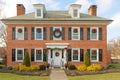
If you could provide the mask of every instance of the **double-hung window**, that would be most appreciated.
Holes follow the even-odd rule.
[[[78,62],[79,60],[80,62],[80,49],[78,48],[72,48],[72,61]]]
[[[99,33],[98,35],[99,32],[97,27],[91,27],[90,30],[90,39],[93,40],[98,40],[98,37]]]
[[[43,18],[43,9],[41,8],[36,8],[35,15],[36,18]]]
[[[34,54],[35,53],[34,57],[36,62],[42,62],[43,60],[43,49],[41,48],[35,48],[34,52],[35,50]]]
[[[78,27],[72,27],[72,40],[80,40],[80,28]]]
[[[100,60],[98,59],[99,57],[99,49],[95,48],[91,48],[90,51],[90,58],[92,62],[96,62]]]
[[[35,34],[35,40],[43,40],[43,27],[35,27],[34,32],[35,32],[34,36]]]
[[[16,61],[18,62],[22,62],[24,58],[24,48],[16,48]]]
[[[16,34],[16,40],[24,40],[24,27],[16,27],[16,32],[15,30]]]

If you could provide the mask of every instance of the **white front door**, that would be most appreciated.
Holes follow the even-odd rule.
[[[54,67],[61,67],[62,65],[62,61],[61,63],[62,59],[62,50],[53,50],[53,57],[54,63]]]

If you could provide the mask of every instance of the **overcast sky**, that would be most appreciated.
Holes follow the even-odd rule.
[[[42,3],[45,4],[47,10],[68,10],[69,5],[73,3],[81,4],[82,5],[81,10],[82,13],[88,13],[88,9],[91,4],[93,4],[97,5],[97,10],[98,10],[97,12],[99,17],[102,17],[114,20],[110,25],[108,25],[107,29],[108,29],[107,33],[107,37],[108,41],[114,38],[118,38],[120,35],[120,7],[119,9],[120,5],[120,0],[4,0],[6,4],[5,8],[4,6],[5,11],[4,9],[4,14],[7,18],[8,17],[16,16],[16,4],[24,4],[24,5],[26,9],[26,13],[34,12],[34,8],[33,8],[32,4],[38,3]]]

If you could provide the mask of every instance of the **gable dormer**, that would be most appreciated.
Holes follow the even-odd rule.
[[[35,18],[44,18],[44,16],[46,12],[45,5],[43,4],[33,4],[33,5],[35,9]]]
[[[71,4],[69,8],[69,14],[70,14],[72,18],[80,18],[80,11],[81,5],[79,4]]]

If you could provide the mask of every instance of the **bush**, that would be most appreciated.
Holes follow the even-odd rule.
[[[76,66],[74,65],[69,65],[68,68],[70,70],[76,70]]]
[[[31,67],[30,65],[30,70],[32,71],[39,70],[39,67],[37,66],[32,65]]]
[[[24,65],[20,65],[22,66],[19,66],[19,71],[32,71],[29,69],[31,68]]]
[[[91,65],[90,56],[88,52],[86,52],[85,55],[84,59],[84,63],[87,67]]]
[[[113,68],[120,69],[120,64],[110,64],[109,63],[108,68]]]
[[[86,71],[87,68],[85,64],[83,64],[79,66],[76,68],[80,71]]]
[[[0,66],[0,70],[1,69],[4,67]]]
[[[28,67],[30,67],[31,63],[30,65],[30,58],[28,52],[26,50],[25,55],[23,62],[23,66],[24,65]]]
[[[7,68],[8,70],[12,70],[14,68],[12,66],[8,66]]]
[[[44,65],[40,65],[39,68],[39,70],[46,70],[46,66]]]
[[[102,70],[102,66],[98,64],[94,64],[96,65],[91,65],[87,67],[87,71],[98,71]]]
[[[13,66],[13,70],[17,71],[18,69],[19,71],[19,66],[17,65],[15,66]]]

